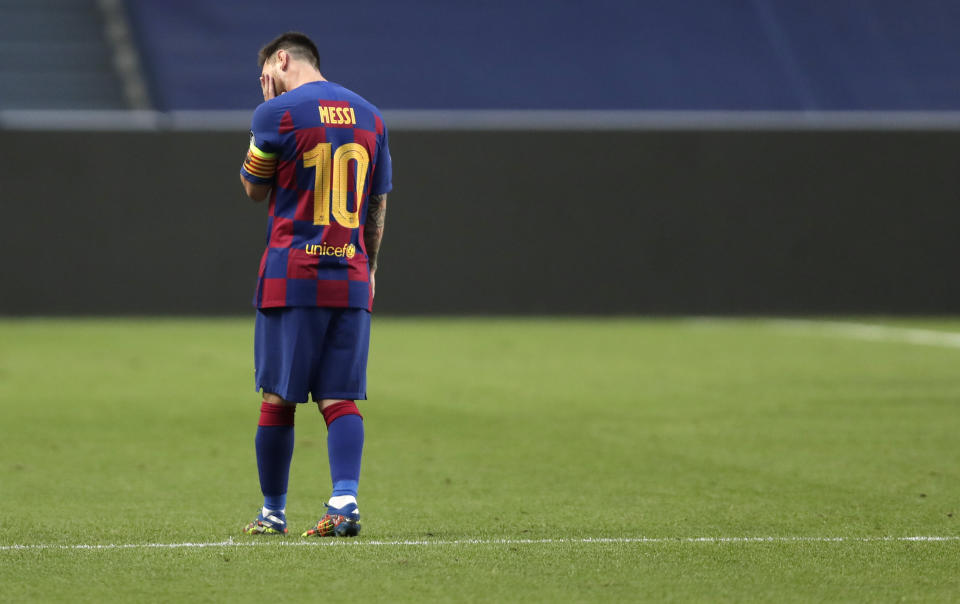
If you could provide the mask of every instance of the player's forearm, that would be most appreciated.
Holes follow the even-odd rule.
[[[271,184],[258,184],[250,182],[241,175],[240,177],[241,183],[247,196],[255,202],[260,202],[265,200],[269,195],[271,188]]]
[[[375,271],[378,264],[378,258],[385,225],[385,220],[387,201],[387,194],[381,194],[379,195],[371,195],[368,201],[367,216],[364,231],[364,242],[369,262],[370,270]]]

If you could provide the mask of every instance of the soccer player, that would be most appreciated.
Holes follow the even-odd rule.
[[[328,456],[333,489],[323,518],[302,536],[355,536],[360,530],[357,494],[364,437],[363,419],[354,401],[366,399],[366,370],[377,259],[384,228],[387,194],[392,189],[392,172],[387,133],[379,110],[357,94],[322,77],[316,45],[302,33],[285,32],[259,51],[260,80],[264,101],[253,114],[249,148],[241,170],[241,182],[248,197],[258,202],[269,198],[267,245],[260,264],[254,303],[257,308],[255,343],[256,388],[264,393],[255,443],[263,506],[255,521],[245,527],[247,534],[287,534],[285,511],[288,477],[294,445],[294,418],[297,405],[313,397],[326,423]]]

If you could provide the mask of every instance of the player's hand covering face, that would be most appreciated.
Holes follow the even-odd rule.
[[[262,75],[260,76],[260,80],[264,101],[269,100],[277,96],[274,76],[268,73],[268,69],[265,65]]]

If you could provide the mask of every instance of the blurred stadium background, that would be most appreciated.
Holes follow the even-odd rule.
[[[267,6],[254,2],[115,0],[1,1],[0,171],[5,215],[2,314],[215,314],[247,312],[264,228],[263,211],[243,199],[236,177],[252,110],[259,101],[256,49],[277,33],[295,27],[318,40],[325,76],[363,94],[386,111],[397,168],[377,309],[390,313],[805,313],[952,313],[960,310],[960,280],[956,279],[960,136],[960,4],[944,0],[807,2],[803,0],[599,2],[367,2],[356,5],[294,1]]]

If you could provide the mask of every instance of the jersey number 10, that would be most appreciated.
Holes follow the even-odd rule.
[[[358,228],[360,224],[359,217],[360,204],[370,161],[366,148],[357,143],[342,144],[332,155],[332,143],[320,143],[302,155],[304,168],[315,168],[314,197],[314,225],[329,225],[331,212],[338,223],[347,228]],[[348,191],[349,161],[356,161],[355,170],[355,210],[351,212],[348,207]]]

